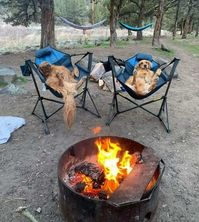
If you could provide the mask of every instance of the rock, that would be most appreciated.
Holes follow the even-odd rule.
[[[156,58],[155,61],[161,65],[163,65],[163,67],[165,66],[162,64],[166,64],[164,65],[168,64],[168,61],[160,57]],[[169,75],[171,70],[171,66],[167,67],[165,70],[166,74],[168,74]],[[176,68],[174,75],[174,78],[178,78],[178,73]]]
[[[167,46],[164,45],[166,44],[161,44],[161,49],[164,51],[170,52],[170,51]]]
[[[5,83],[9,83],[7,84],[13,83],[16,79],[17,77],[15,71],[13,69],[6,67],[0,66],[0,82]]]
[[[19,87],[14,85],[15,84],[11,84],[9,85],[4,88],[0,90],[0,94],[4,94],[19,95],[25,94],[28,92],[24,89],[20,88]]]
[[[42,211],[41,207],[38,207],[35,211],[40,214]]]
[[[100,46],[101,44],[102,43],[98,40],[95,40],[94,44],[96,45],[94,46]]]

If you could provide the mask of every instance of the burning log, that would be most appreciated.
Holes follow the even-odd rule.
[[[99,167],[95,165],[97,164],[86,162],[87,161],[83,162],[76,166],[75,169],[74,169],[76,173],[81,173],[88,177],[89,177],[94,181],[98,183],[102,183],[104,180],[104,175],[103,170],[99,168]]]
[[[142,154],[140,152],[137,152],[133,153],[131,161],[131,165],[139,164],[143,163]]]
[[[100,191],[98,195],[99,197],[99,199],[107,200],[108,198],[108,194],[107,196],[106,192],[102,191]]]
[[[80,179],[81,181],[81,174],[85,175],[85,176],[90,178],[95,182],[99,184],[101,184],[103,183],[105,178],[104,177],[104,171],[100,167],[93,163],[90,163],[86,161],[83,162],[70,168],[68,175],[69,175],[69,180],[71,180],[72,181],[75,176],[76,180]]]
[[[84,182],[79,182],[75,185],[74,189],[75,191],[80,193],[83,192],[86,186],[86,183]]]
[[[102,199],[107,199],[107,194],[104,193],[100,194],[101,190],[101,188],[105,180],[105,177],[104,172],[100,167],[93,163],[90,163],[86,161],[83,162],[70,168],[68,175],[69,175],[69,179],[70,183],[73,187],[76,192],[83,193],[88,196],[91,197],[98,197]]]
[[[102,145],[101,141],[97,143],[99,150],[98,163],[93,163],[85,161],[72,166],[68,171],[69,181],[70,184],[76,192],[81,193],[89,197],[93,198],[97,198],[107,200],[112,192],[117,189],[124,179],[130,172],[136,164],[139,164],[143,162],[141,152],[134,152],[133,154],[129,154],[129,151],[122,151],[121,147],[118,146],[118,144],[111,143],[109,140],[105,140]]]

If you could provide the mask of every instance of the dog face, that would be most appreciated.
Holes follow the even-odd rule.
[[[150,70],[152,65],[150,61],[146,60],[142,60],[138,63],[137,67],[139,67],[141,69],[146,69]]]
[[[44,62],[39,65],[39,66],[41,70],[45,76],[46,77],[48,77],[51,73],[51,66],[48,62]]]

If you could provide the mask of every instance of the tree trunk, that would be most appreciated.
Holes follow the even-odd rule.
[[[164,11],[161,17],[160,24],[161,28],[159,30],[159,39],[161,37],[162,25],[163,21]]]
[[[189,19],[188,28],[188,34],[192,34],[191,33],[193,30],[193,14],[192,14]]]
[[[110,0],[110,4],[108,8],[110,13],[110,47],[114,47],[116,46],[117,36],[116,30],[118,18],[119,18],[119,14],[122,6],[123,0]]]
[[[199,17],[198,17],[196,25],[196,30],[195,37],[198,37],[199,31]]]
[[[181,19],[180,28],[180,35],[182,35],[184,26],[184,21],[185,20]]]
[[[40,47],[42,48],[48,46],[48,45],[55,46],[55,40],[54,23],[54,4],[53,0],[40,0],[41,12],[41,40]]]
[[[184,21],[185,21],[184,24],[183,32],[182,35],[182,39],[186,39],[187,37],[187,35],[189,27],[190,14],[192,9],[192,0],[189,0],[188,5],[188,9],[187,14]]]
[[[117,36],[116,29],[116,20],[115,9],[114,5],[115,7],[115,2],[114,0],[110,0],[110,47],[115,47],[116,45]]]
[[[178,18],[180,6],[180,1],[182,0],[178,0],[176,10],[175,20],[174,24],[173,37],[173,41],[175,39],[176,35],[177,28],[178,22]]]
[[[141,28],[143,20],[144,16],[145,6],[145,0],[139,0],[139,12],[137,24],[139,28],[140,26]],[[143,38],[142,31],[137,31],[137,35],[136,40],[143,40]]]
[[[91,23],[94,24],[95,24],[95,20],[96,10],[96,1],[95,0],[91,0]]]
[[[157,45],[159,46],[160,44],[160,39],[161,29],[162,23],[164,12],[164,6],[165,0],[159,0],[159,3],[158,10],[156,14],[156,20],[153,36],[152,42],[152,46]]]
[[[132,31],[130,30],[128,30],[128,41],[130,39],[132,35]]]

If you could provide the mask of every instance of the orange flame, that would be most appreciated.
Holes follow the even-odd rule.
[[[124,153],[120,153],[122,149],[118,143],[114,143],[110,141],[110,137],[105,139],[99,139],[95,142],[98,148],[98,163],[103,167],[105,176],[105,183],[102,189],[108,193],[111,193],[118,188],[119,184],[124,178],[124,177],[128,175],[132,169],[131,164],[131,155],[126,150]]]
[[[96,126],[98,127],[95,127],[91,129],[93,133],[94,135],[95,133],[95,135],[100,133],[102,129],[100,126]]]

